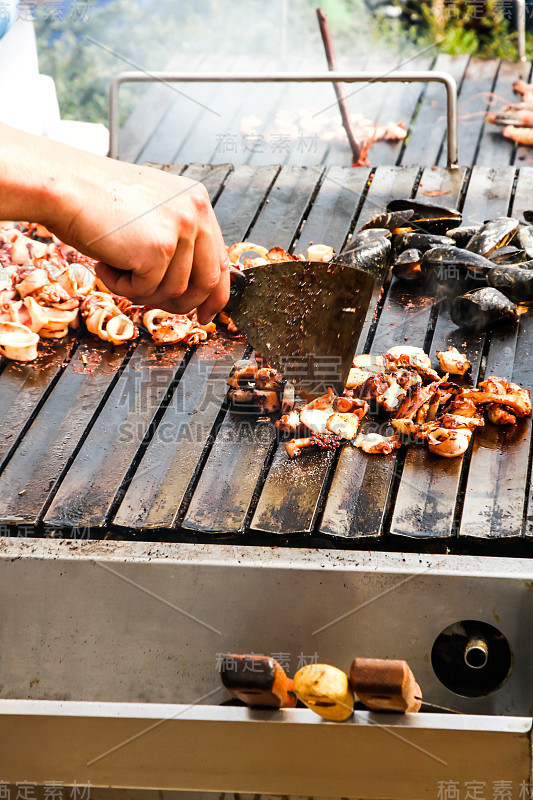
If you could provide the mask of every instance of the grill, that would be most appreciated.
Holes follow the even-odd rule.
[[[0,774],[13,781],[91,781],[94,785],[372,797],[412,797],[437,791],[437,780],[529,780],[531,765],[530,623],[532,606],[530,475],[531,419],[520,420],[513,431],[489,427],[476,432],[472,453],[461,460],[434,459],[420,447],[386,457],[371,457],[354,448],[306,453],[290,463],[271,423],[256,423],[225,406],[226,380],[233,362],[245,353],[245,342],[220,337],[195,349],[157,348],[147,341],[116,348],[88,339],[60,342],[35,365],[6,364],[0,376],[0,586],[3,626],[0,734],[6,746],[0,756]],[[321,240],[340,250],[350,234],[394,198],[442,192],[437,202],[462,209],[465,225],[529,208],[533,169],[379,167],[375,169],[195,165],[163,167],[206,183],[227,243],[246,239],[300,251]],[[293,672],[298,658],[312,654],[346,669],[354,655],[407,658],[429,701],[467,714],[421,714],[413,721],[361,712],[349,724],[325,726],[301,708],[273,713],[225,706],[216,673],[217,653],[283,651]],[[453,344],[468,354],[474,382],[480,374],[496,374],[532,388],[532,315],[521,316],[520,326],[467,337],[450,322],[444,304],[387,278],[376,288],[357,350],[379,353],[405,341],[434,353]],[[514,656],[509,679],[478,697],[459,696],[437,679],[431,660],[438,634],[463,619],[492,625],[506,637]],[[411,772],[399,788],[397,770]],[[161,724],[156,736],[142,731]],[[323,752],[335,753],[325,766]],[[182,747],[188,758],[175,759]]]
[[[178,347],[161,350],[144,340],[131,350],[89,341],[64,343],[34,366],[7,365],[0,377],[2,428],[0,491],[0,524],[37,534],[187,541],[227,537],[247,543],[303,543],[311,535],[316,546],[370,546],[395,550],[407,547],[432,552],[528,554],[532,530],[529,488],[530,420],[523,420],[510,432],[490,426],[476,434],[471,458],[447,460],[436,459],[421,448],[410,448],[406,455],[374,458],[347,446],[340,452],[310,452],[290,463],[271,423],[259,423],[223,405],[230,365],[246,351],[243,341],[220,338],[191,352]],[[193,165],[184,174],[205,180],[228,242],[249,238],[262,244],[304,250],[311,241],[327,241],[340,250],[350,231],[378,213],[391,198],[441,191],[440,202],[461,207],[467,224],[521,211],[529,205],[533,170],[447,170],[379,167],[372,176],[369,170],[292,168],[204,167]],[[431,352],[454,345],[468,354],[475,382],[483,369],[531,388],[533,381],[533,328],[530,315],[523,316],[519,326],[489,334],[467,335],[452,324],[442,302],[387,279],[375,291],[358,348],[377,354],[405,341]]]

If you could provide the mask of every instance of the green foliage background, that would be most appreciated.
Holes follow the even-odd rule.
[[[163,69],[176,53],[231,55],[246,53],[272,56],[282,68],[280,23],[284,0],[145,0],[141,3],[130,0],[111,0],[103,5],[96,5],[93,0],[74,0],[69,9],[61,15],[55,5],[41,7],[36,13],[36,27],[41,71],[55,79],[62,117],[97,122],[107,122],[107,92],[112,75],[125,69]],[[391,20],[379,6],[373,11],[361,0],[325,0],[323,4],[339,56],[358,56],[381,47],[383,52],[413,52],[437,41],[439,51],[515,58],[515,33],[510,34],[498,0],[476,0],[477,4],[463,0],[403,0],[401,18]],[[315,14],[316,3],[309,0],[285,0],[288,16],[286,47],[288,54],[317,57],[317,65],[324,63]],[[141,89],[126,86],[121,96],[123,117],[129,113]]]

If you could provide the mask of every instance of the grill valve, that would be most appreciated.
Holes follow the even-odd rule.
[[[296,698],[293,692],[293,680],[289,678],[278,662],[272,656],[227,654],[224,658],[221,665],[221,680],[226,689],[238,699],[250,706],[282,708],[293,708],[296,704]]]
[[[352,664],[349,677],[341,670],[328,664],[310,664],[299,669],[291,681],[278,662],[272,656],[227,654],[221,663],[221,677],[223,685],[237,699],[252,707],[293,708],[298,700],[324,719],[340,722],[348,719],[352,715],[356,699],[369,710],[390,712],[413,713],[419,711],[422,703],[422,693],[407,662],[399,660],[356,658]],[[471,657],[477,658],[473,651]]]
[[[361,702],[368,708],[372,710],[394,711],[408,713],[418,712],[422,702],[422,691],[406,661],[397,660],[354,658],[350,672],[350,684]]]
[[[322,664],[308,664],[296,672],[294,679],[294,690],[299,700],[318,715],[326,719],[336,721],[343,721],[352,716],[354,704],[354,694],[348,680],[348,676],[341,670],[333,666]]]

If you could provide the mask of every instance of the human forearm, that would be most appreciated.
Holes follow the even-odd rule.
[[[45,224],[51,223],[62,216],[62,197],[66,194],[58,165],[62,158],[56,149],[61,146],[44,138],[31,135],[0,123],[0,217],[4,219],[28,219]]]
[[[183,314],[198,306],[200,321],[207,321],[226,304],[229,293],[229,263],[220,231],[205,188],[196,182],[146,167],[128,164],[92,155],[0,124],[0,217],[41,222],[63,240],[99,261],[96,271],[113,292],[127,296],[135,302]]]

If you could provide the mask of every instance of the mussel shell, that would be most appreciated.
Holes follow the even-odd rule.
[[[421,265],[422,255],[420,251],[414,248],[412,248],[402,252],[396,259],[391,272],[399,279],[408,281],[419,280],[425,276],[421,269]]]
[[[480,229],[480,225],[473,225],[469,226],[461,226],[447,231],[446,235],[453,240],[453,244],[458,247],[465,248],[468,243],[472,238]]]
[[[517,322],[519,317],[517,306],[513,303],[500,291],[492,287],[485,287],[480,289],[473,290],[455,298],[450,307],[450,317],[457,326],[471,330],[484,330],[503,322]]]
[[[526,210],[524,211],[523,212],[523,216],[526,221],[530,224],[533,224],[533,210]]]
[[[462,216],[460,212],[456,209],[450,208],[436,204],[409,198],[402,199],[392,199],[387,205],[387,211],[396,211],[413,210],[415,219],[440,219],[461,220]]]
[[[500,217],[492,220],[483,225],[467,244],[467,249],[480,255],[487,257],[495,250],[509,243],[516,233],[519,226],[518,220],[507,217]]]
[[[383,273],[388,263],[388,257],[391,251],[391,244],[390,240],[384,237],[379,237],[378,239],[341,253],[334,261],[343,263],[363,270],[369,272],[376,277],[380,277]]]
[[[490,286],[496,288],[512,300],[518,302],[525,302],[533,299],[533,270],[514,266],[503,265],[496,266],[487,274],[487,280]]]
[[[533,225],[525,225],[521,224],[518,229],[516,237],[517,243],[525,252],[527,259],[533,259]]]
[[[502,264],[517,265],[523,262],[525,257],[525,251],[522,249],[511,245],[507,245],[493,251],[488,258],[495,264]]]
[[[343,250],[343,254],[362,245],[370,243],[380,238],[391,238],[391,231],[386,228],[369,228],[354,235]]]
[[[494,266],[492,262],[482,256],[465,249],[453,246],[435,247],[423,254],[422,267],[426,272],[431,272],[438,275],[439,280],[452,280],[460,277],[466,270],[471,277],[478,278],[485,276]]]
[[[435,247],[444,246],[453,246],[454,242],[451,238],[434,234],[430,234],[417,231],[396,234],[393,239],[393,248],[396,253],[400,253],[407,249],[416,248],[422,253]]]
[[[391,231],[407,226],[410,227],[410,221],[413,216],[413,210],[404,210],[406,211],[390,212],[385,212],[376,216],[363,225],[358,232],[373,228],[385,228]]]
[[[388,211],[397,212],[408,210],[413,210],[413,216],[410,222],[412,226],[425,232],[437,234],[445,234],[447,230],[459,226],[462,220],[462,214],[456,209],[452,209],[435,204],[413,199],[397,199],[389,202],[387,206]]]

